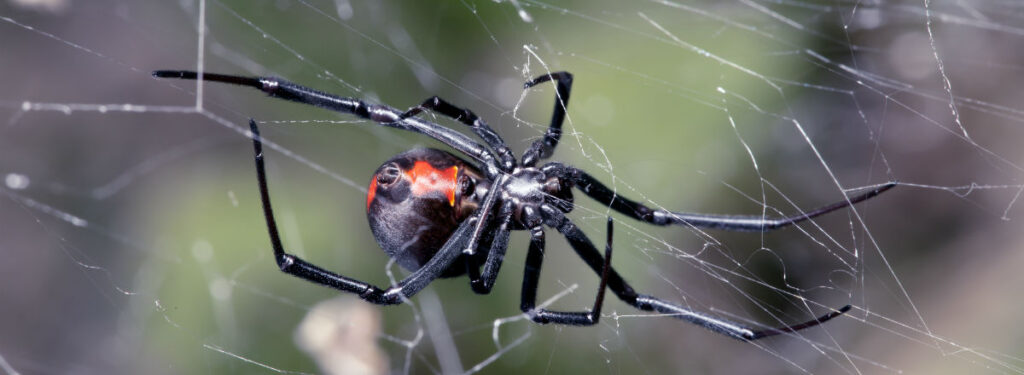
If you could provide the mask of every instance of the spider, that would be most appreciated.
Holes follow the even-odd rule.
[[[625,303],[640,310],[658,312],[739,340],[748,341],[814,327],[850,310],[848,305],[806,322],[775,328],[759,329],[703,313],[656,297],[638,293],[611,265],[613,221],[608,217],[604,256],[587,237],[566,215],[573,209],[573,188],[629,218],[660,226],[675,225],[732,231],[767,231],[784,227],[867,200],[895,186],[889,183],[848,199],[790,217],[735,216],[681,213],[654,209],[619,195],[586,172],[563,163],[550,162],[538,167],[538,162],[551,156],[561,138],[573,77],[568,71],[542,75],[525,83],[524,90],[550,80],[557,86],[552,119],[544,135],[529,146],[518,162],[504,141],[481,117],[435,96],[404,112],[385,105],[367,103],[358,99],[336,96],[273,77],[252,77],[185,71],[154,70],[153,77],[210,81],[257,88],[270,96],[365,118],[383,126],[420,133],[448,145],[473,161],[467,160],[445,151],[426,148],[414,149],[394,156],[377,169],[370,182],[366,204],[368,220],[377,242],[392,259],[412,273],[389,288],[383,288],[323,269],[285,251],[273,215],[264,164],[262,141],[256,121],[249,119],[258,183],[264,214],[276,262],[283,272],[317,284],[354,294],[371,303],[383,305],[400,304],[436,279],[468,275],[471,290],[482,295],[491,292],[505,255],[511,230],[527,230],[530,235],[521,294],[521,310],[537,323],[589,326],[598,323],[606,287]],[[565,237],[573,250],[601,279],[590,311],[557,311],[536,307],[536,296],[545,247],[545,225]],[[432,111],[466,125],[484,144],[452,129],[415,117],[423,111]]]

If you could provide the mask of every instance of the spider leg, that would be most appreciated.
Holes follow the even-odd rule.
[[[411,108],[400,115],[400,119],[404,119],[415,116],[425,110],[431,110],[460,122],[468,126],[495,151],[502,167],[504,171],[509,172],[516,166],[515,157],[507,145],[497,133],[484,121],[471,111],[467,109],[458,107],[437,96],[434,96],[427,99],[419,105]]]
[[[467,274],[470,280],[470,285],[473,291],[479,294],[489,294],[490,288],[483,285],[479,266],[476,262],[478,259],[476,251],[480,245],[480,240],[490,241],[489,251],[486,256],[489,258],[495,255],[489,252],[495,250],[494,247],[496,241],[500,244],[502,235],[507,245],[508,233],[489,233],[489,237],[484,235],[488,229],[493,230],[493,226],[494,216],[490,215],[492,210],[497,201],[497,197],[502,189],[492,188],[487,194],[483,202],[476,211],[478,220],[471,235],[471,239],[462,250],[466,262]],[[501,175],[495,185],[499,187],[506,177],[506,175]],[[507,216],[500,220],[506,221],[510,218]]]
[[[523,166],[530,167],[534,166],[538,160],[550,157],[558,143],[562,133],[562,127],[566,114],[566,109],[569,99],[573,78],[572,74],[563,71],[540,76],[524,84],[524,90],[541,83],[553,80],[556,82],[556,95],[552,118],[550,124],[542,138],[535,141],[524,153],[522,159]]]
[[[470,284],[473,291],[479,294],[489,294],[493,287],[507,250],[512,221],[514,205],[510,202],[505,202],[500,206],[499,213],[495,218],[500,218],[496,228],[494,229],[486,259],[483,266],[483,272],[481,276],[479,269],[480,265],[475,263],[478,258],[470,256],[467,259],[468,274],[470,279]]]
[[[894,187],[898,183],[890,182],[876,187],[868,192],[796,215],[778,218],[755,216],[741,216],[683,213],[652,209],[642,204],[619,195],[599,181],[582,170],[559,163],[549,163],[543,168],[545,173],[553,174],[569,181],[590,197],[608,206],[612,209],[638,220],[659,226],[680,225],[732,231],[759,231],[763,232],[777,229],[807,220],[870,199]]]
[[[346,292],[357,294],[361,298],[372,303],[385,305],[402,303],[404,298],[410,297],[425,287],[447,269],[461,253],[461,249],[471,242],[473,229],[478,218],[474,216],[464,221],[455,231],[434,257],[423,266],[390,288],[383,289],[368,283],[327,271],[300,258],[285,252],[276,224],[270,200],[262,149],[262,140],[256,122],[250,119],[250,125],[254,148],[257,176],[263,211],[272,245],[276,262],[282,271],[305,280]]]
[[[606,265],[609,260],[603,258],[583,232],[554,207],[543,205],[541,209],[546,219],[546,223],[560,232],[568,241],[570,245],[594,272],[601,274],[606,281],[608,287],[621,300],[641,310],[659,312],[733,338],[748,341],[781,334],[794,332],[819,325],[846,312],[850,309],[848,305],[807,322],[775,328],[757,330],[742,324],[700,313],[676,304],[651,296],[637,293],[612,267]]]
[[[402,112],[386,105],[370,104],[358,99],[336,96],[273,77],[248,77],[210,73],[204,73],[201,78],[204,81],[225,83],[257,88],[272,97],[314,106],[337,112],[350,114],[376,122],[381,125],[411,131],[425,135],[443,143],[482,163],[483,169],[489,178],[495,178],[499,173],[494,156],[490,151],[467,136],[454,130],[417,118],[402,118]],[[156,78],[172,78],[192,80],[200,79],[196,72],[188,71],[157,70],[151,73]]]
[[[521,310],[531,317],[533,321],[543,324],[549,323],[582,326],[588,326],[596,324],[599,320],[605,292],[611,272],[611,268],[612,238],[613,221],[609,216],[607,227],[607,240],[605,254],[599,273],[601,278],[594,304],[590,311],[578,312],[564,312],[535,308],[537,290],[543,260],[545,244],[545,237],[542,227],[538,226],[531,229],[531,240],[527,256],[521,298]]]

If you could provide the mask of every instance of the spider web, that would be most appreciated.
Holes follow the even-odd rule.
[[[492,1],[406,2],[184,0],[176,2],[13,0],[0,6],[0,44],[4,92],[0,98],[0,176],[0,239],[6,260],[0,263],[0,371],[7,373],[682,373],[1023,373],[1018,287],[1023,286],[1019,198],[1023,190],[1021,78],[1024,46],[1024,7],[1013,1],[712,1],[588,2]],[[380,308],[282,274],[274,266],[259,206],[245,121],[257,118],[267,138],[269,179],[287,249],[339,273],[384,285],[405,275],[377,248],[364,219],[366,182],[382,160],[414,146],[442,147],[435,142],[347,116],[265,98],[249,89],[150,78],[153,69],[194,69],[242,75],[274,75],[326,91],[404,108],[435,94],[472,110],[488,121],[518,153],[545,131],[554,95],[551,86],[522,91],[522,82],[549,71],[568,70],[576,76],[565,134],[554,158],[589,171],[624,196],[674,211],[780,216],[797,214],[894,180],[899,186],[877,198],[788,229],[762,234],[654,227],[622,217],[579,193],[572,219],[600,244],[608,214],[616,218],[614,266],[639,290],[702,312],[759,327],[793,324],[850,303],[850,313],[799,333],[745,344],[674,319],[637,311],[609,296],[598,327],[535,326],[518,309],[526,237],[515,231],[496,289],[488,296],[474,295],[463,278],[437,281],[405,305]],[[557,309],[582,310],[590,306],[598,280],[551,230],[539,297]]]

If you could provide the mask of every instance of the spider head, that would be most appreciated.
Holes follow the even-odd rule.
[[[434,149],[415,149],[394,156],[377,169],[370,183],[367,199],[367,216],[372,231],[380,247],[400,265],[410,271],[417,270],[433,257],[462,221],[466,219],[480,204],[490,184],[479,171],[467,162],[449,153]],[[464,272],[466,268],[453,265],[443,276],[456,276]]]

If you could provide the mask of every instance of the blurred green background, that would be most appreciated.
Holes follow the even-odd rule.
[[[486,373],[1024,373],[1018,287],[1024,284],[1018,198],[1022,185],[1021,38],[1020,4],[977,2],[890,3],[737,1],[621,2],[612,1],[492,2],[207,1],[205,7],[204,68],[211,72],[276,76],[333,93],[406,108],[434,94],[471,109],[495,127],[518,153],[544,131],[554,95],[549,86],[522,92],[522,82],[548,71],[568,70],[575,75],[566,134],[554,158],[583,168],[626,195],[659,207],[691,212],[754,214],[794,213],[843,199],[842,190],[900,180],[902,186],[849,212],[834,213],[810,224],[764,235],[650,227],[617,215],[614,265],[640,290],[733,320],[768,325],[805,321],[831,307],[854,304],[852,313],[799,335],[744,344],[670,318],[649,316],[611,299],[597,328],[537,326],[521,320],[504,323],[493,341],[494,320],[517,317],[526,237],[516,232],[494,293],[473,295],[465,278],[439,280],[409,305],[381,308],[345,301],[333,309],[317,304],[339,294],[283,274],[275,268],[260,211],[249,140],[240,133],[249,117],[260,120],[265,137],[276,145],[267,154],[271,188],[286,246],[294,253],[342,274],[386,286],[388,267],[365,222],[365,187],[372,173],[388,157],[415,146],[443,147],[430,139],[314,108],[269,99],[258,92],[222,85],[203,86],[202,113],[193,113],[195,84],[150,78],[154,69],[196,69],[201,2],[117,1],[66,2],[57,0],[0,4],[0,71],[5,86],[0,98],[0,173],[6,177],[0,201],[0,361],[20,373],[220,373],[329,372],[300,346],[295,331],[309,314],[320,318],[321,361],[370,363],[369,370],[423,374],[476,370]],[[551,230],[540,298],[567,292],[553,306],[576,311],[589,306],[598,280]],[[572,219],[599,243],[608,210],[580,195]]]

